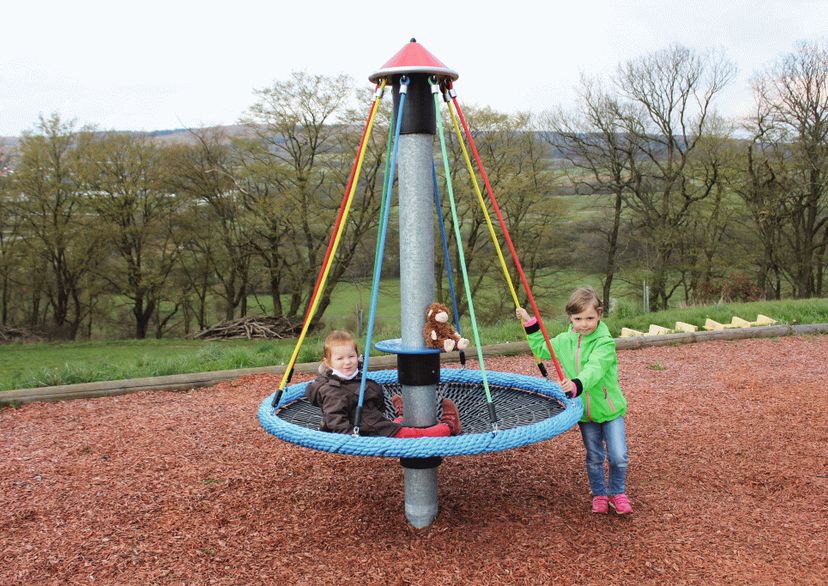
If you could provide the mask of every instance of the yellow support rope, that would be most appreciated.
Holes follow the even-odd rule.
[[[463,153],[467,169],[480,205],[485,218],[491,239],[495,247],[499,261],[516,309],[521,306],[503,254],[481,190],[467,149],[465,145],[464,139],[451,102],[447,100],[447,105],[459,144]],[[543,365],[541,359],[533,353],[533,356],[538,364],[541,371],[545,373],[545,368],[540,368]],[[524,338],[528,341],[528,336],[522,327]]]
[[[279,391],[284,391],[289,378],[301,348],[325,287],[328,275],[338,248],[341,237],[352,203],[354,195],[357,189],[359,177],[361,172],[365,154],[372,130],[373,125],[378,109],[378,103],[382,95],[387,80],[383,79],[378,90],[376,91],[371,115],[367,123],[365,139],[362,144],[362,148],[358,154],[358,159],[356,171],[350,190],[347,196],[347,200],[339,230],[335,234],[332,248],[327,262],[324,267],[317,294],[314,298],[298,340],[279,385]]]

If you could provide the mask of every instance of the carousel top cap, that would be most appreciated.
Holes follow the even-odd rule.
[[[370,82],[376,82],[381,78],[396,75],[419,73],[434,74],[439,76],[448,77],[452,80],[456,80],[460,76],[457,72],[449,68],[413,38],[378,70],[369,76]]]

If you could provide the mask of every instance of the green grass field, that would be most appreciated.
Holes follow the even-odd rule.
[[[232,340],[220,341],[178,340],[158,340],[101,341],[62,343],[14,344],[0,346],[0,390],[186,373],[268,366],[287,363],[295,347],[296,340],[264,341]],[[620,304],[616,314],[605,320],[613,335],[618,336],[622,327],[646,331],[651,323],[671,328],[677,320],[703,327],[706,318],[728,323],[734,315],[753,321],[760,312],[777,320],[782,324],[828,323],[828,299],[809,299],[691,307],[644,314],[628,304]],[[365,302],[366,292],[358,286],[343,284],[337,287],[336,299],[328,313],[330,326],[350,327],[348,323],[355,304]],[[383,331],[377,329],[372,337],[374,341],[399,336],[397,320],[399,302],[394,290],[398,283],[390,282],[384,285],[387,300],[378,313],[384,321]],[[506,316],[503,320],[480,328],[481,345],[523,340],[518,321]],[[312,362],[319,359],[321,343],[319,336],[308,336],[298,356],[298,362]],[[551,335],[559,332],[567,325],[564,315],[551,313],[543,317]],[[473,339],[467,320],[460,323],[464,335]]]
[[[323,320],[328,328],[342,328],[357,332],[357,311],[362,310],[363,324],[367,324],[371,298],[371,282],[367,280],[360,282],[341,282],[337,284]],[[583,284],[591,284],[597,288],[600,284],[594,276],[572,270],[556,270],[537,277],[535,296],[541,312],[561,311],[572,289]],[[485,279],[474,299],[475,306],[483,311],[478,317],[481,322],[492,324],[511,319],[513,308],[508,287],[501,271],[497,270]],[[375,320],[375,330],[380,337],[399,337],[398,326],[400,311],[400,292],[399,279],[384,279],[380,285]],[[619,280],[613,290],[613,296],[618,296],[627,305],[636,304],[631,300],[640,297],[640,291]],[[264,313],[272,312],[272,301],[268,295],[248,298],[248,306]],[[502,315],[490,315],[484,310],[503,303]],[[455,283],[458,297],[463,295],[459,284]],[[470,326],[466,323],[460,323],[464,331]],[[443,289],[447,293],[449,289],[446,281]],[[520,291],[520,283],[515,282],[514,286]],[[283,301],[287,304],[286,296]]]

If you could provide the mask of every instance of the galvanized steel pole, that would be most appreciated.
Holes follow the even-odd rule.
[[[402,346],[410,348],[425,348],[422,332],[425,324],[425,309],[434,301],[434,207],[432,174],[435,113],[427,75],[410,75],[405,108],[400,130],[398,161],[399,196],[401,336]],[[414,527],[421,528],[430,525],[438,513],[437,486],[437,464],[433,462],[421,468],[404,466],[405,513],[408,520]],[[436,384],[416,385],[402,385],[402,392],[405,408],[405,425],[417,427],[426,427],[436,424]],[[396,99],[399,86],[398,81],[394,85]]]
[[[400,131],[397,161],[399,200],[401,319],[401,346],[410,351],[398,353],[398,369],[404,404],[405,426],[428,427],[437,423],[436,389],[439,378],[439,355],[426,350],[423,334],[426,308],[434,301],[435,285],[434,263],[433,142],[436,129],[436,115],[429,77],[436,76],[457,79],[457,73],[449,69],[412,38],[395,56],[369,78],[375,82],[382,78],[390,79],[394,95],[394,114],[398,113],[400,85],[403,75],[409,80],[402,120],[394,120]],[[400,459],[404,469],[405,516],[415,528],[427,527],[438,514],[437,486],[437,467],[443,459],[436,458]]]

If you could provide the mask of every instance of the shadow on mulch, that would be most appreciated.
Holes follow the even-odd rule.
[[[828,574],[828,555],[825,548],[828,415],[823,406],[828,385],[828,336],[715,342],[619,352],[621,382],[629,401],[627,432],[631,460],[627,487],[636,511],[630,518],[590,515],[583,449],[577,428],[546,442],[502,453],[446,459],[439,469],[440,514],[430,528],[414,530],[403,514],[402,470],[396,460],[347,457],[311,451],[281,442],[261,430],[256,419],[257,406],[279,381],[261,374],[186,393],[154,392],[60,403],[35,403],[0,412],[0,579],[2,584],[499,584],[708,584],[821,583]],[[487,368],[534,375],[535,364],[528,356],[487,359]]]

